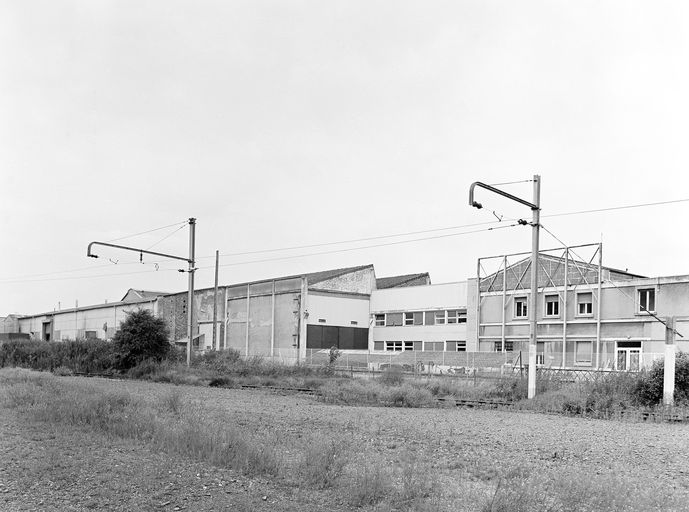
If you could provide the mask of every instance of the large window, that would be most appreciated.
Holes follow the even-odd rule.
[[[559,297],[556,293],[555,295],[545,295],[545,315],[543,316],[550,317],[559,317]]]
[[[593,316],[593,299],[592,292],[583,292],[577,294],[577,316]]]
[[[646,289],[638,289],[638,312],[641,313],[655,312],[655,288],[650,288]]]
[[[413,325],[423,325],[423,312],[404,312],[404,325],[410,326]]]
[[[385,343],[385,351],[409,351],[414,350],[414,342],[400,341],[389,341]]]
[[[447,310],[447,324],[466,323],[466,312],[461,310]]]
[[[435,324],[438,325],[445,324],[446,322],[446,311],[442,310],[444,311],[436,311],[434,316],[435,318]]]
[[[528,318],[527,297],[516,297],[514,300],[514,318]]]
[[[385,326],[385,314],[375,314],[375,326]]]
[[[579,365],[583,365],[590,366],[593,360],[592,355],[593,341],[575,341],[575,364]]]
[[[403,314],[401,313],[387,313],[386,316],[386,326],[402,326],[403,324]]]

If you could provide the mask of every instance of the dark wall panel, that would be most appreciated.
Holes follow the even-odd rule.
[[[307,325],[307,342],[306,347],[309,349],[328,349],[334,346],[339,349],[348,350],[354,349],[361,350],[368,350],[368,328],[343,327],[316,325]]]

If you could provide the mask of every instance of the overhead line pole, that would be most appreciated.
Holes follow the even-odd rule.
[[[481,209],[482,204],[474,200],[474,189],[478,186],[519,203],[529,207],[532,211],[532,240],[531,263],[531,300],[528,309],[530,313],[530,330],[528,364],[528,399],[534,398],[536,393],[536,370],[537,348],[537,306],[538,276],[538,266],[540,215],[540,175],[533,175],[533,202],[529,202],[490,185],[480,182],[471,183],[469,197],[469,205]],[[520,219],[519,224],[525,225],[530,223]]]
[[[189,264],[188,275],[188,288],[187,311],[188,315],[187,330],[188,335],[187,344],[187,351],[186,358],[187,366],[190,366],[192,338],[193,334],[193,322],[194,302],[193,304],[194,286],[195,256],[195,232],[196,218],[189,218],[189,256],[188,260]]]
[[[193,306],[194,280],[195,262],[195,218],[189,218],[188,222],[190,230],[189,235],[189,256],[188,258],[131,247],[96,241],[90,242],[87,249],[87,257],[98,258],[99,256],[92,253],[92,246],[97,245],[136,252],[141,256],[144,254],[149,254],[188,262],[188,270],[179,269],[179,272],[189,272],[189,288],[187,302],[188,321],[187,324],[187,365],[190,365],[192,336],[194,307]]]

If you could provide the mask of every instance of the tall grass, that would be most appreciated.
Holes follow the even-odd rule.
[[[593,475],[579,470],[564,469],[556,473],[547,475],[522,467],[518,467],[504,472],[496,479],[492,490],[484,497],[482,506],[478,509],[482,512],[578,512],[582,511],[611,512],[624,512],[672,510],[687,510],[686,505],[669,493],[662,493],[651,487],[639,488],[622,479],[610,474]]]

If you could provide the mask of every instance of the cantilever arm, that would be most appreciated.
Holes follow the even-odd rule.
[[[531,203],[518,197],[491,186],[480,182],[475,182],[470,185],[469,200],[469,205],[478,208],[482,208],[482,204],[474,201],[474,188],[477,186],[481,187],[507,198],[525,205],[534,210],[539,210],[538,206]]]
[[[152,255],[184,261],[193,264],[193,260],[186,258],[172,255],[145,250],[131,247],[112,244],[101,242],[95,241],[88,244],[87,255],[89,257],[98,258],[98,255],[92,254],[91,250],[93,245],[99,245],[141,253],[151,254]]]

